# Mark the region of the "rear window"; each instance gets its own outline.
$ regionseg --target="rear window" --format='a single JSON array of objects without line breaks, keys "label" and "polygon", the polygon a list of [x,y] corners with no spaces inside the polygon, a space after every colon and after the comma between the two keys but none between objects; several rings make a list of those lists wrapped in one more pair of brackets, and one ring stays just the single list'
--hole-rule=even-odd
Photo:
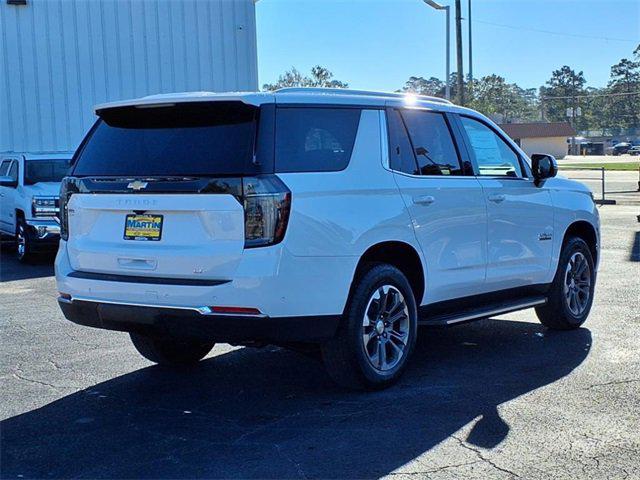
[{"label": "rear window", "polygon": [[276,172],[284,172],[336,171],[343,170],[348,164],[353,148],[362,110],[355,108],[295,107],[279,107],[276,114],[275,157]]},{"label": "rear window", "polygon": [[251,169],[253,162],[254,143],[259,109],[239,102],[198,102],[172,106],[147,108],[133,107],[112,108],[99,112],[100,119],[81,150],[75,162],[74,175],[117,176],[210,176],[243,174]]}]

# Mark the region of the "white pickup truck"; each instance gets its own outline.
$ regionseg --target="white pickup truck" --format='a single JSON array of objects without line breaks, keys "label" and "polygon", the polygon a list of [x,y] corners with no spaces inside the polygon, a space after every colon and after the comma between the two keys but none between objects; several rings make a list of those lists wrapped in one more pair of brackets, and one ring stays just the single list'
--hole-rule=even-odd
[{"label": "white pickup truck", "polygon": [[38,251],[57,248],[60,234],[60,227],[58,219],[58,205],[60,182],[68,170],[72,153],[52,154],[5,154],[0,157],[0,232],[15,237],[17,244],[17,257],[22,262],[29,262]]}]

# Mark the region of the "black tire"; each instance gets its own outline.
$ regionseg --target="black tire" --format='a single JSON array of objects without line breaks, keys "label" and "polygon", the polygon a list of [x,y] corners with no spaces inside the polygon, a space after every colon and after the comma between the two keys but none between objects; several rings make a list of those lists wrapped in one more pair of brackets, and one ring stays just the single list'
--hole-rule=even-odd
[{"label": "black tire", "polygon": [[33,241],[30,229],[22,218],[19,218],[17,222],[16,231],[16,255],[19,262],[24,263],[30,263],[35,259],[35,255],[33,251]]},{"label": "black tire", "polygon": [[[570,330],[578,328],[585,322],[589,314],[593,301],[595,282],[595,274],[593,256],[586,242],[578,237],[569,237],[563,246],[556,273],[548,294],[547,304],[536,308],[536,314],[542,324],[547,327],[554,330]],[[565,289],[565,283],[571,275],[567,270],[574,255],[580,255],[584,257],[588,266],[589,285],[586,289],[588,296],[584,302],[584,309],[578,312],[572,311]],[[574,286],[574,280],[570,284]]]},{"label": "black tire", "polygon": [[[340,385],[352,389],[381,389],[390,386],[400,378],[414,347],[417,334],[417,312],[416,303],[412,289],[405,275],[395,267],[387,264],[371,264],[354,284],[339,328],[335,338],[323,343],[321,347],[323,362],[328,373],[333,380]],[[380,289],[385,286],[392,286],[391,300],[397,305],[397,314],[402,317],[395,326],[404,325],[402,329],[406,334],[402,355],[397,354],[397,336],[392,343],[392,334],[376,332],[373,326],[363,326],[365,316],[368,307],[377,309],[380,303],[374,304],[373,296],[380,295]],[[371,330],[371,337],[374,344],[373,349],[380,348],[379,341],[389,342],[382,347],[385,351],[384,355],[378,353],[378,358],[396,355],[397,364],[387,370],[382,370],[374,367],[363,341],[364,328]],[[400,302],[401,297],[395,292],[401,293],[405,303]]]},{"label": "black tire", "polygon": [[168,366],[187,366],[196,364],[208,354],[214,346],[214,342],[179,339],[167,337],[154,337],[136,333],[129,333],[134,346],[142,356],[155,363]]}]

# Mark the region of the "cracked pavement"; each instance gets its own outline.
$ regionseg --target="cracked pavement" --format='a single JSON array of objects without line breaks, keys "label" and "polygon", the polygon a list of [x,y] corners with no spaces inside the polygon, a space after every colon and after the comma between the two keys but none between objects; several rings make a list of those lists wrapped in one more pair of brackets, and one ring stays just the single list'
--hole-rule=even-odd
[{"label": "cracked pavement", "polygon": [[64,320],[55,301],[56,293],[50,264],[21,266],[12,259],[8,243],[3,243],[0,265],[0,478],[403,478],[457,479],[640,478],[640,227],[635,206],[605,206],[600,209],[603,222],[603,250],[594,310],[584,328],[573,332],[548,332],[538,322],[532,310],[447,329],[421,330],[417,348],[407,374],[394,389],[366,394],[346,392],[334,386],[316,360],[277,348],[253,349],[219,345],[198,367],[186,372],[153,366],[136,353],[125,334],[82,328]]}]

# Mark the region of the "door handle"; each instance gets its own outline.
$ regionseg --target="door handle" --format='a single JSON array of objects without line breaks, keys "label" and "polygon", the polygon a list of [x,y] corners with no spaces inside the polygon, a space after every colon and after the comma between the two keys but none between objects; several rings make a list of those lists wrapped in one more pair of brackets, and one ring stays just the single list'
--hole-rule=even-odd
[{"label": "door handle", "polygon": [[506,196],[503,194],[490,194],[488,197],[489,200],[496,203],[500,203],[506,199]]},{"label": "door handle", "polygon": [[429,205],[435,202],[435,198],[433,196],[427,195],[420,195],[422,196],[417,196],[413,198],[413,202],[416,204]]}]

